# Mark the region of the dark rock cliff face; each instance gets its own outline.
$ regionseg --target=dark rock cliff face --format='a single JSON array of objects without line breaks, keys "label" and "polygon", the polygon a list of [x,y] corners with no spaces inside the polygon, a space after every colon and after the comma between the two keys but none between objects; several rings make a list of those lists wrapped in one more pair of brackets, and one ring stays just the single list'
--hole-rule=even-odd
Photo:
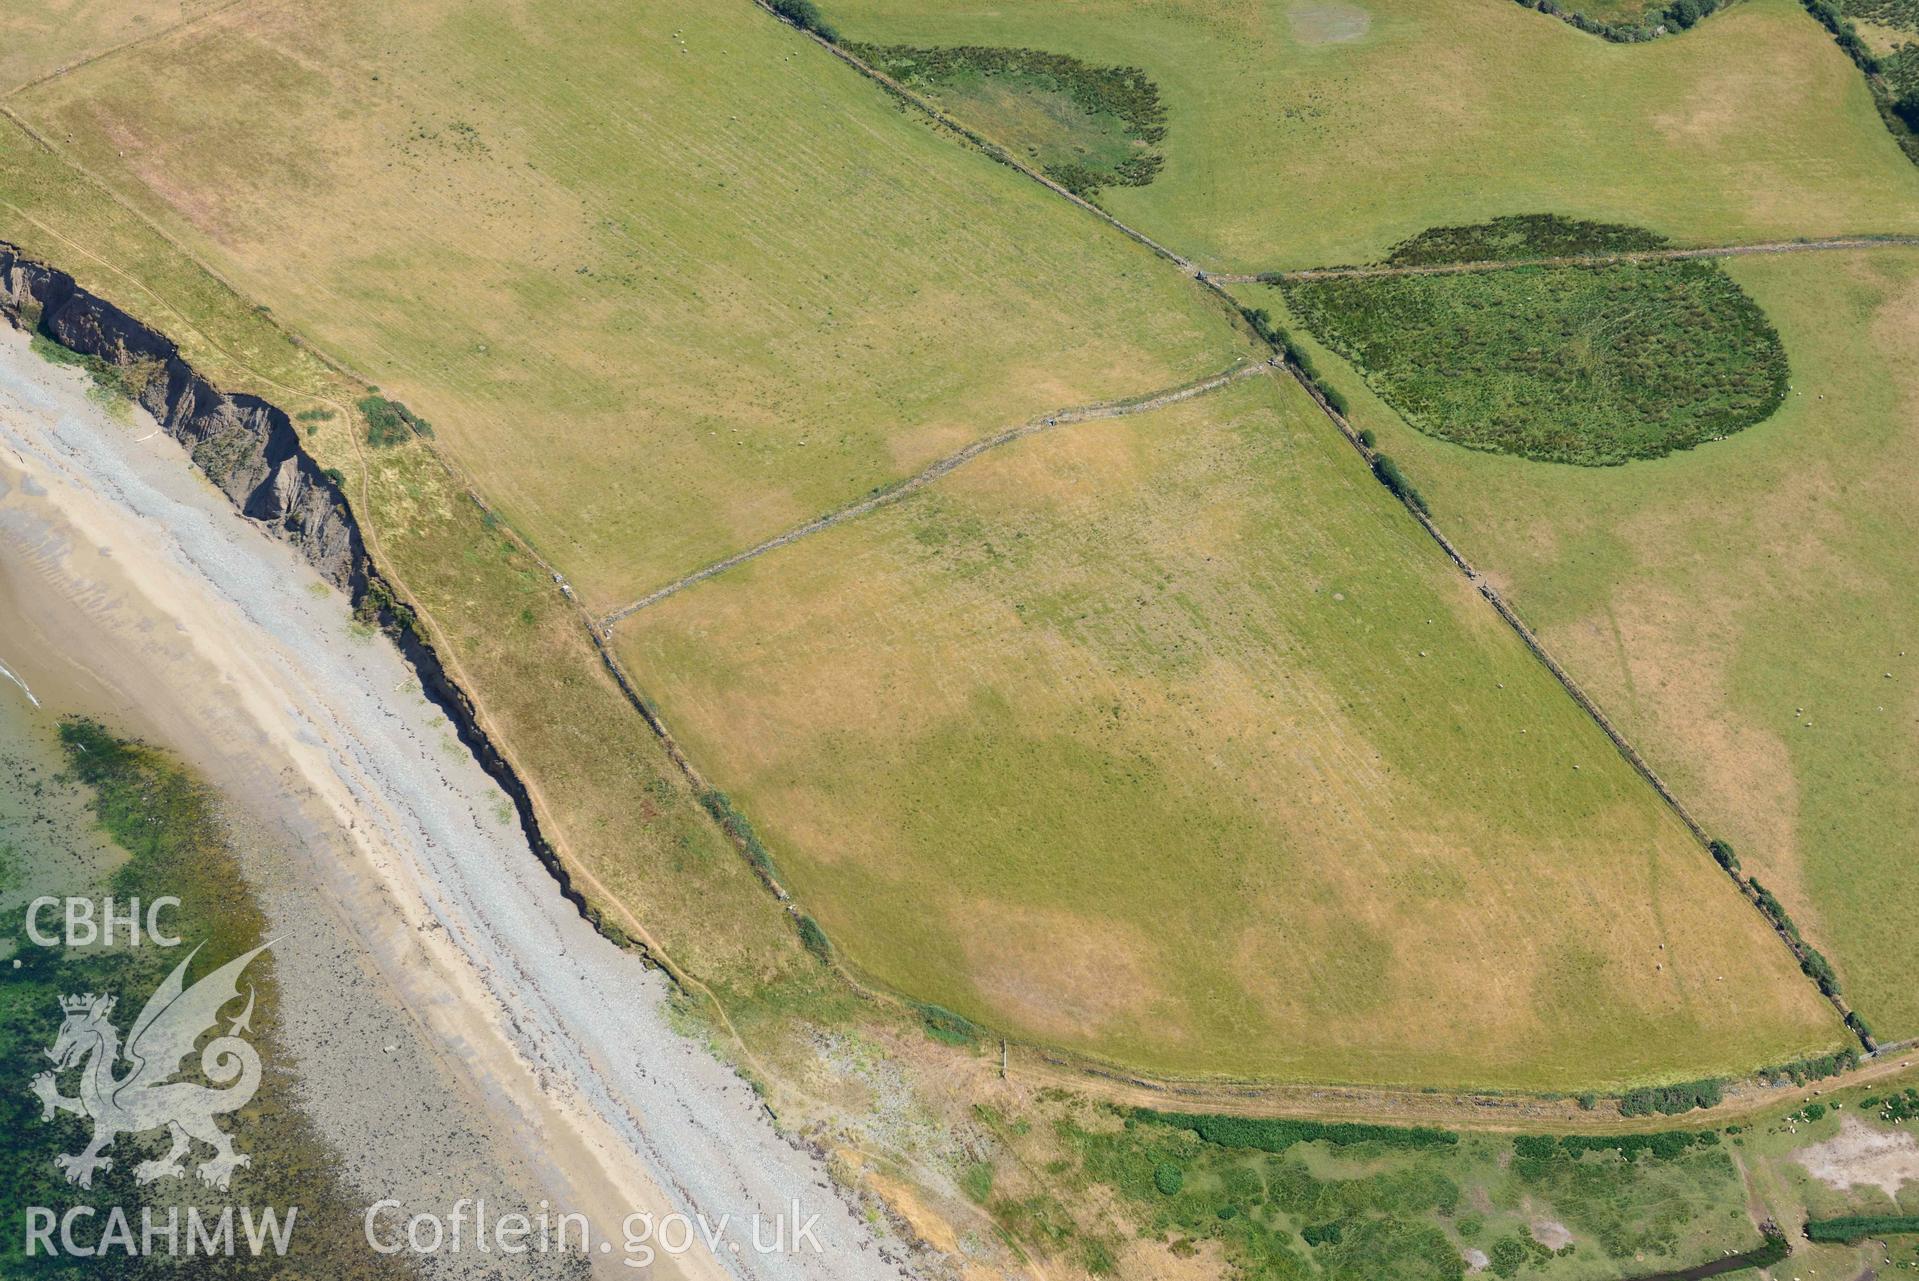
[{"label": "dark rock cliff face", "polygon": [[541,830],[528,789],[485,730],[470,695],[454,681],[366,553],[359,528],[343,492],[301,448],[298,433],[283,410],[254,396],[222,392],[191,368],[172,341],[76,284],[70,275],[24,257],[16,247],[0,241],[0,315],[19,329],[42,333],[68,349],[125,370],[141,404],[189,452],[196,466],[224,491],[243,514],[294,545],[328,580],[346,591],[357,608],[372,610],[418,677],[427,695],[450,718],[462,742],[514,802],[524,836],[566,897],[587,920],[616,943],[646,954],[642,947],[579,894],[557,852]]},{"label": "dark rock cliff face", "polygon": [[0,313],[17,327],[38,331],[73,351],[131,371],[140,404],[189,451],[196,465],[247,515],[293,543],[324,576],[359,600],[368,582],[367,556],[342,492],[300,448],[297,431],[282,410],[256,397],[219,391],[190,367],[172,342],[105,301],[79,288],[69,275],[22,257],[16,248],[0,242]]}]

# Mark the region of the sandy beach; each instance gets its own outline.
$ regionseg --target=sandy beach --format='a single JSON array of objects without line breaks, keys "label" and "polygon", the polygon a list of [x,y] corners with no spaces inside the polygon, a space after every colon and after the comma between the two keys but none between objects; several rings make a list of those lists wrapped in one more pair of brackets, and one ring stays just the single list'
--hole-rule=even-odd
[{"label": "sandy beach", "polygon": [[[506,798],[470,757],[387,641],[352,626],[347,602],[284,546],[241,519],[148,419],[115,415],[88,398],[84,375],[46,365],[10,331],[0,345],[0,676],[54,712],[81,711],[178,752],[233,799],[233,822],[249,850],[248,876],[273,918],[303,1098],[344,1155],[358,1193],[442,1216],[474,1194],[585,1213],[594,1222],[598,1272],[627,1277],[858,1280],[902,1275],[812,1157],[777,1134],[751,1089],[667,1022],[668,982],[591,931],[527,847]],[[671,1256],[623,1242],[622,1221],[633,1214],[702,1216],[718,1239]],[[536,1275],[528,1260],[444,1256],[423,1260],[430,1275]],[[764,1249],[780,1224],[783,1248]]]}]

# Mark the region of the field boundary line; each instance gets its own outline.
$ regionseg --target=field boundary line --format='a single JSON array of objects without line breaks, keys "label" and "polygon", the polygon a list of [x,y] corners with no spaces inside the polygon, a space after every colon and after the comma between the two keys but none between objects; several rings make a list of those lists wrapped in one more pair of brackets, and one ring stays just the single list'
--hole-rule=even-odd
[{"label": "field boundary line", "polygon": [[[1710,857],[1712,837],[1670,786],[1559,661],[1490,580],[1472,564],[1419,505],[1403,494],[1395,494],[1399,501],[1536,658],[1609,739],[1617,751],[1652,788]],[[1336,410],[1313,380],[1289,362],[1283,365],[1372,469],[1380,453],[1365,443],[1344,415]],[[1744,872],[1725,867],[1714,858],[1792,955],[1804,974],[1807,946],[1763,909],[1758,891]],[[1867,1060],[1877,1056],[1880,1047],[1855,1029],[1853,1012],[1842,992],[1826,993],[1820,993],[1834,1008],[1849,1032],[1862,1043]]]},{"label": "field boundary line", "polygon": [[975,130],[831,40],[784,17],[766,0],[751,0],[758,8],[811,40],[833,56],[898,99],[925,114],[936,123],[976,147],[993,160],[1002,163],[1106,223],[1195,278],[1204,280],[1205,274],[1196,263],[1018,159],[1003,146]]},{"label": "field boundary line", "polygon": [[1865,250],[1874,248],[1919,246],[1919,236],[1892,234],[1757,242],[1602,253],[1441,263],[1313,268],[1251,273],[1200,273],[1205,280],[1223,285],[1246,284],[1271,284],[1344,279],[1467,274],[1532,267],[1585,266],[1722,258],[1754,255]]},{"label": "field boundary line", "polygon": [[1276,357],[1261,363],[1243,364],[1167,390],[1137,397],[1058,410],[981,439],[938,460],[908,478],[887,485],[866,497],[831,511],[744,550],[707,565],[607,614],[598,623],[599,630],[609,634],[619,622],[678,592],[808,536],[859,517],[904,498],[993,449],[1061,427],[1148,412],[1197,397],[1244,378],[1276,367]]},{"label": "field boundary line", "polygon": [[0,91],[0,99],[11,98],[90,66],[124,51],[143,45],[156,42],[217,17],[251,1],[247,0],[227,0],[212,9],[186,17],[157,31],[149,32],[96,52]]}]

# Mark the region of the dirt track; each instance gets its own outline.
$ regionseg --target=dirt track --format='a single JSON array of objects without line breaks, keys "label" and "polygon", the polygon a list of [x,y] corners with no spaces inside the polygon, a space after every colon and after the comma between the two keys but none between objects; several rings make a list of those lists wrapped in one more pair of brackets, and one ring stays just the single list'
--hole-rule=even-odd
[{"label": "dirt track", "polygon": [[913,476],[867,498],[835,510],[683,577],[605,616],[598,625],[604,634],[620,621],[684,589],[807,536],[858,517],[900,499],[964,465],[984,453],[1017,440],[1062,426],[1145,413],[1198,396],[1249,376],[1277,368],[1276,359],[1265,362],[1239,365],[1203,379],[1142,397],[1059,410],[989,436],[939,460]]}]

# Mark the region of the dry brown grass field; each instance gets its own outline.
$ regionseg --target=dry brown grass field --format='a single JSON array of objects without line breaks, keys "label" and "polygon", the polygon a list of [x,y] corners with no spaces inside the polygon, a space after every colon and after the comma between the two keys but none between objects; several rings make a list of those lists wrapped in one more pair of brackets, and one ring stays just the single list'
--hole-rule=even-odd
[{"label": "dry brown grass field", "polygon": [[1116,422],[1083,424],[1007,445],[896,504],[671,596],[620,624],[621,651],[694,756],[757,824],[796,894],[857,968],[892,987],[1030,1038],[1172,1075],[1217,1074],[1544,1088],[1745,1070],[1836,1043],[1838,1024],[1765,925],[1592,724],[1365,469],[1292,381],[1258,377],[1184,405]]},{"label": "dry brown grass field", "polygon": [[[671,598],[622,626],[621,650],[700,768],[758,824],[800,899],[868,977],[1031,1039],[1166,1072],[1552,1088],[1732,1073],[1838,1043],[1837,1021],[1707,858],[1291,384],[1264,377],[1151,416],[1061,430],[994,453],[914,497]],[[191,328],[213,314],[248,339],[220,354],[245,370],[262,323],[231,318],[236,300],[255,306],[437,424],[436,448],[574,583],[594,614],[910,473],[938,455],[1059,406],[1139,395],[1248,359],[1251,346],[1201,289],[1096,221],[949,139],[758,10],[588,5],[553,13],[498,1],[454,6],[240,4],[9,99],[51,152],[17,138],[7,197],[51,256],[131,273]],[[420,445],[368,452],[337,419],[313,446],[347,468],[380,543],[522,767],[561,848],[621,929],[646,933],[690,973],[742,997],[806,970],[795,941],[599,669],[574,610],[512,538],[480,517]],[[237,292],[222,295],[182,255],[201,260]]]},{"label": "dry brown grass field", "polygon": [[536,11],[513,3],[313,6],[267,2],[242,5],[13,98],[8,104],[80,164],[252,296],[428,419],[498,508],[603,608],[902,475],[978,436],[1060,406],[1145,392],[1222,368],[1248,349],[1203,295],[1124,238],[1093,233],[1087,217],[931,131],[790,30],[748,7],[588,4]]}]

